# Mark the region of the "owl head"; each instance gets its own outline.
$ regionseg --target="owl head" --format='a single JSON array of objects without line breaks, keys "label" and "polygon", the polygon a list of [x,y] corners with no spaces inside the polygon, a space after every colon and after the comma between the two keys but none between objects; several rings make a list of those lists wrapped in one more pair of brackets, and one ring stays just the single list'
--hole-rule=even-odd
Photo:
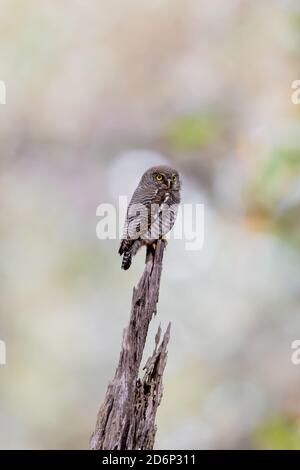
[{"label": "owl head", "polygon": [[156,189],[175,191],[180,191],[181,187],[181,183],[179,173],[174,169],[170,167],[166,166],[156,166],[147,170],[144,174],[142,178],[142,183],[154,185],[158,188]]}]

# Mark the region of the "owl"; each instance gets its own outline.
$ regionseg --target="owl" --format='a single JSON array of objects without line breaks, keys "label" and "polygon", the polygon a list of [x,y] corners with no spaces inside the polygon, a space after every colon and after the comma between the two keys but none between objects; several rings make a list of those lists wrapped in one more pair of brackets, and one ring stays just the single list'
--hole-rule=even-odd
[{"label": "owl", "polygon": [[122,265],[122,269],[127,270],[131,265],[132,259],[142,246],[153,245],[158,239],[162,239],[172,228],[176,220],[177,212],[181,197],[181,182],[179,173],[175,170],[167,166],[157,166],[149,169],[144,173],[133,195],[127,210],[127,214],[122,238],[118,254],[123,255]]}]

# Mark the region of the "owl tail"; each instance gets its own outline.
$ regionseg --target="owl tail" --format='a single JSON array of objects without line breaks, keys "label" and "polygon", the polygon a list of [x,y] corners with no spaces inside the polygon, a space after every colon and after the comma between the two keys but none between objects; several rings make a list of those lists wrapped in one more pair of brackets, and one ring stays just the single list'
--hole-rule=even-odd
[{"label": "owl tail", "polygon": [[128,270],[130,268],[132,261],[132,256],[131,251],[127,251],[125,252],[124,253],[122,262],[122,266],[121,266],[123,270]]},{"label": "owl tail", "polygon": [[135,256],[138,251],[145,243],[144,241],[137,239],[139,240],[122,240],[121,245],[119,250],[119,254],[124,256],[123,257],[122,264],[122,269],[127,270],[130,268],[132,261],[133,256]]},{"label": "owl tail", "polygon": [[127,270],[128,270],[131,265],[132,261],[132,248],[133,242],[132,240],[128,240],[124,239],[126,240],[122,240],[119,251],[120,256],[121,255],[123,255],[122,265],[122,269]]}]

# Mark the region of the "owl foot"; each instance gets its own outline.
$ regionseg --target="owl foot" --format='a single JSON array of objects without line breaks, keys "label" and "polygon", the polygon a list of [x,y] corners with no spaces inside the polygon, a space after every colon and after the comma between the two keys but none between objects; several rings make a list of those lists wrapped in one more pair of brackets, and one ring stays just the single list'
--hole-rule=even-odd
[{"label": "owl foot", "polygon": [[161,239],[160,240],[164,243],[165,247],[166,248],[168,244],[168,240],[163,236],[159,238]]}]

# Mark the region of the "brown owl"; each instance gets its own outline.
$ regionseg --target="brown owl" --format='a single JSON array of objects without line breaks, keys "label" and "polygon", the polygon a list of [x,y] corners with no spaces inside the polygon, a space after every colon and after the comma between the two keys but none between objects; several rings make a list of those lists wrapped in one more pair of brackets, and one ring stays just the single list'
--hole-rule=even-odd
[{"label": "brown owl", "polygon": [[170,231],[174,225],[180,200],[181,183],[179,173],[175,170],[167,166],[158,166],[149,169],[144,173],[133,195],[128,207],[123,236],[118,254],[123,255],[122,267],[125,271],[131,266],[132,258],[142,246],[153,244],[156,240],[160,239]]}]

